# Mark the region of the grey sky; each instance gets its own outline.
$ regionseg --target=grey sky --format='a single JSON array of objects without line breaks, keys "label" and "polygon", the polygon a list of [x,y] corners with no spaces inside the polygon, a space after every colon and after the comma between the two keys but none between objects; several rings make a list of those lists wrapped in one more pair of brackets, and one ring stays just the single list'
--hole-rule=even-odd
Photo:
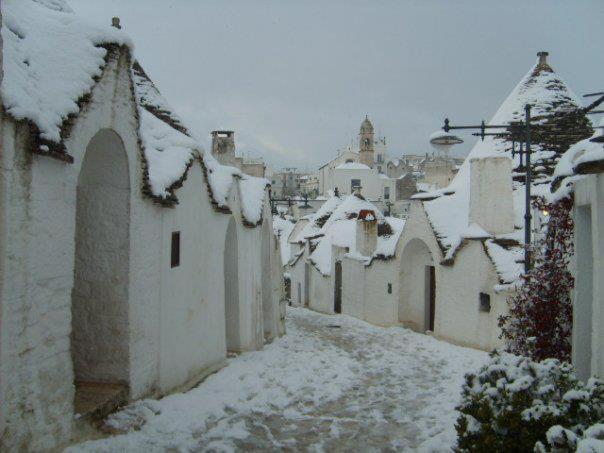
[{"label": "grey sky", "polygon": [[[70,0],[74,10],[106,24],[116,14],[135,41],[137,57],[175,109],[207,147],[210,130],[224,128],[235,129],[238,149],[252,156],[263,156],[271,165],[313,168],[336,154],[336,150],[355,140],[363,115],[368,114],[377,130],[387,137],[391,155],[431,151],[426,137],[441,126],[446,115],[456,122],[474,122],[489,117],[535,61],[537,50],[549,50],[551,63],[578,94],[604,90],[604,0],[526,0],[310,1]],[[466,142],[454,154],[465,155],[474,140],[465,136]]]}]

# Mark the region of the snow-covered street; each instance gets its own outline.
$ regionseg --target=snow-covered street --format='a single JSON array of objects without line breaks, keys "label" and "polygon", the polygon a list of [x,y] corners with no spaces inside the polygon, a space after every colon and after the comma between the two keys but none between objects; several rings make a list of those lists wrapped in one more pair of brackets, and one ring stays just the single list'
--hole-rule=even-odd
[{"label": "snow-covered street", "polygon": [[288,334],[261,351],[247,353],[231,360],[226,367],[189,392],[139,404],[115,418],[116,422],[125,424],[147,420],[143,426],[126,434],[74,446],[70,451],[159,451],[304,450],[308,451],[381,450],[399,450],[444,451],[454,442],[455,407],[464,373],[478,368],[488,356],[483,352],[457,347],[402,328],[379,328],[346,316],[326,316],[303,309],[289,308],[287,323]]}]

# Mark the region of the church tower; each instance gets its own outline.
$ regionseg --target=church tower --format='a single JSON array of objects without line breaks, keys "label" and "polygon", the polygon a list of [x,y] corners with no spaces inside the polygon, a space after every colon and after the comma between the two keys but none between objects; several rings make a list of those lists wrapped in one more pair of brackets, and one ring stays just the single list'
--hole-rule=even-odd
[{"label": "church tower", "polygon": [[364,164],[373,169],[374,163],[374,129],[372,124],[366,115],[361,125],[359,136],[359,151],[360,163]]}]

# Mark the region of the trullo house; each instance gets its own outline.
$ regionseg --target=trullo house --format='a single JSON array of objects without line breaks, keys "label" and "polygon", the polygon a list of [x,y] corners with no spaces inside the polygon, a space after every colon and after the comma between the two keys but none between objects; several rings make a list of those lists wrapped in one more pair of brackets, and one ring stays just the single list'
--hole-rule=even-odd
[{"label": "trullo house", "polygon": [[381,325],[397,324],[398,291],[397,284],[398,267],[395,254],[396,246],[405,222],[397,218],[384,216],[375,205],[358,193],[342,197],[331,195],[317,212],[301,219],[289,234],[290,258],[286,267],[291,279],[291,299],[293,304],[304,306],[325,313],[343,313]]},{"label": "trullo house", "polygon": [[220,166],[212,156],[204,152],[134,58],[132,43],[115,20],[114,26],[98,27],[78,18],[62,0],[3,0],[2,5],[2,116],[0,120],[0,451],[45,450],[67,444],[81,433],[88,422],[121,403],[186,388],[225,363],[227,351],[254,350],[284,331],[279,304],[283,296],[280,252],[272,230],[266,180],[247,176],[235,168]]},{"label": "trullo house", "polygon": [[[520,282],[523,266],[525,177],[524,162],[517,153],[512,154],[513,142],[496,136],[487,136],[473,147],[451,184],[445,189],[416,195],[396,251],[401,262],[400,279],[399,321],[420,331],[431,331],[438,337],[457,343],[488,350],[501,345],[498,317],[507,312],[506,300]],[[494,115],[490,123],[500,125],[523,119],[525,105],[530,103],[534,117],[576,110],[580,105],[579,99],[549,64],[546,52],[540,52],[536,63],[520,81]],[[560,157],[572,144],[591,135],[592,129],[585,115],[577,115],[568,133],[563,137],[541,133],[534,137],[532,151],[533,197],[548,195],[554,168]],[[547,220],[539,211],[532,210],[534,228]]]}]

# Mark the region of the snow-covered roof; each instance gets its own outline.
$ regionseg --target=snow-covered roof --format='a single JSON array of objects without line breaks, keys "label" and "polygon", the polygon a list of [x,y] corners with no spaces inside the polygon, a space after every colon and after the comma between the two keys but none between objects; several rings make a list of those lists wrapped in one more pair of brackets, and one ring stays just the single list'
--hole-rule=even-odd
[{"label": "snow-covered roof", "polygon": [[[331,274],[332,246],[347,248],[350,255],[364,260],[368,266],[373,259],[388,259],[394,256],[397,242],[401,235],[404,224],[403,220],[384,216],[374,204],[356,195],[349,195],[339,202],[320,229],[318,234],[311,239],[312,251],[309,258],[311,263],[317,268],[322,275],[326,276]],[[375,218],[378,222],[378,238],[376,250],[371,257],[360,256],[356,249],[356,235],[357,219],[362,211],[371,211],[375,214]]]},{"label": "snow-covered roof", "polygon": [[316,212],[307,216],[308,222],[305,226],[295,238],[296,242],[303,242],[307,239],[316,237],[323,233],[321,231],[324,225],[342,201],[342,199],[332,194],[321,206]]},{"label": "snow-covered roof", "polygon": [[[601,129],[596,129],[592,137],[578,142],[570,147],[559,160],[554,171],[553,176],[551,201],[563,198],[569,194],[572,189],[573,182],[578,179],[584,174],[604,171],[604,147],[602,143],[597,143],[590,140],[601,135]],[[601,119],[599,126],[604,126],[604,119]]]},{"label": "snow-covered roof", "polygon": [[369,169],[371,168],[364,164],[357,162],[350,162],[346,163],[343,163],[334,168],[337,170],[371,170]]},{"label": "snow-covered roof", "polygon": [[338,151],[338,154],[334,157],[319,167],[318,170],[320,170],[325,167],[327,166],[344,155],[348,154],[349,155],[353,155],[350,157],[358,158],[358,152],[349,147],[348,148],[342,151],[342,152]]},{"label": "snow-covered roof", "polygon": [[571,146],[565,154],[559,160],[554,172],[555,182],[555,186],[559,184],[560,178],[565,178],[577,174],[583,174],[604,172],[604,144],[592,141],[594,139],[599,137],[603,134],[602,129],[604,126],[604,117],[598,125],[601,129],[596,129],[592,137],[581,141]]},{"label": "snow-covered roof", "polygon": [[139,124],[138,132],[143,152],[143,193],[163,204],[178,203],[174,191],[181,186],[194,159],[198,159],[202,164],[214,206],[219,210],[228,211],[227,197],[235,180],[239,181],[244,222],[250,226],[261,222],[262,205],[269,182],[264,179],[247,176],[235,168],[221,166],[211,155],[203,152],[203,148],[189,132],[181,118],[177,116],[138,62],[133,59],[133,43],[123,31],[111,26],[100,26],[77,16],[64,0],[3,0],[2,5],[2,28],[4,77],[0,88],[5,111],[15,119],[29,122],[37,140],[34,151],[72,162],[73,158],[65,151],[64,140],[69,134],[69,126],[87,101],[109,58],[114,52],[127,52],[131,66],[133,93],[138,108]]},{"label": "snow-covered roof", "polygon": [[2,18],[3,62],[4,76],[1,88],[2,100],[6,112],[18,120],[29,120],[36,130],[35,134],[39,141],[37,146],[46,152],[60,152],[64,150],[60,145],[69,116],[78,114],[82,104],[101,74],[108,52],[107,47],[112,45],[133,47],[126,33],[108,25],[104,27],[89,22],[75,15],[64,0],[4,0],[2,4]]},{"label": "snow-covered roof", "polygon": [[288,241],[291,234],[295,227],[295,223],[285,218],[278,216],[273,216],[273,230],[274,234],[278,237],[279,241],[281,257],[283,265],[286,265],[290,260],[290,246]]},{"label": "snow-covered roof", "polygon": [[[488,136],[482,141],[477,141],[448,188],[412,197],[429,199],[422,204],[445,256],[445,262],[452,262],[458,249],[469,237],[471,228],[468,224],[470,191],[470,160],[493,156],[505,156],[511,158],[512,143],[496,136]],[[548,64],[538,62],[521,80],[494,115],[489,124],[506,124],[523,119],[525,104],[531,104],[534,117],[561,112],[574,112],[580,107],[580,101],[567,85],[553,70]],[[487,242],[487,250],[503,283],[511,283],[519,278],[522,269],[517,263],[524,234],[524,183],[517,173],[513,173],[514,179],[513,195],[515,231],[492,239],[505,241],[506,246],[502,247]],[[533,185],[533,193],[538,194],[549,188],[554,167],[564,150],[537,140],[533,143],[532,164],[534,178]],[[590,129],[588,121],[578,127],[577,135],[584,134]],[[520,172],[519,155],[515,155],[513,165],[515,172]]]}]

